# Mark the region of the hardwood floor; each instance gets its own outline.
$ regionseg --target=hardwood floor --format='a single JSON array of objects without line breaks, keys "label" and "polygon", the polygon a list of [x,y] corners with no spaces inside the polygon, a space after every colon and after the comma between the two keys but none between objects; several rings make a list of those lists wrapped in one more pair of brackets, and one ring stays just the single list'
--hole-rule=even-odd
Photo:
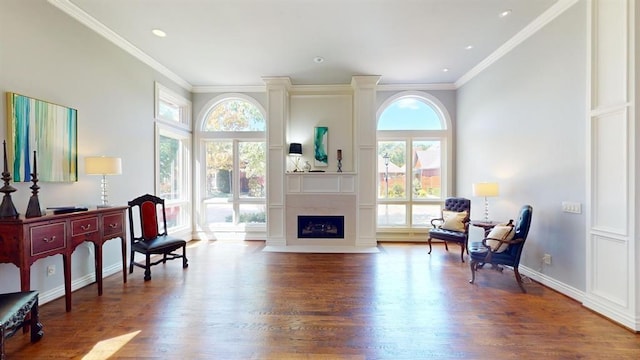
[{"label": "hardwood floor", "polygon": [[73,292],[73,310],[66,314],[63,298],[41,305],[40,312],[45,334],[41,341],[31,345],[28,334],[19,333],[5,342],[8,359],[402,359],[637,359],[640,355],[640,336],[582,307],[579,303],[527,279],[524,284],[529,294],[521,293],[511,271],[480,270],[474,285],[468,283],[470,272],[468,263],[461,264],[458,251],[445,252],[444,246],[436,245],[429,256],[425,244],[381,243],[379,254],[303,254],[262,252],[263,242],[201,242],[191,242],[188,250],[190,268],[182,270],[180,260],[152,267],[152,281],[143,282],[143,269],[136,268],[125,285],[119,272],[105,279],[103,296],[97,297],[95,284]]}]

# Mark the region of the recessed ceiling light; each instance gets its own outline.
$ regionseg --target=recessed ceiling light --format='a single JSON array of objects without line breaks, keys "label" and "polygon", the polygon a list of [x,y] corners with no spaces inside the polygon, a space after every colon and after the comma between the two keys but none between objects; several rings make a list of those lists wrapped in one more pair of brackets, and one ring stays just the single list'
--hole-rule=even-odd
[{"label": "recessed ceiling light", "polygon": [[505,10],[501,12],[500,11],[499,17],[502,18],[503,18],[511,14],[512,12],[512,10],[510,9],[506,9],[508,10]]},{"label": "recessed ceiling light", "polygon": [[443,72],[447,72],[450,70],[447,68],[443,68],[442,70]]},{"label": "recessed ceiling light", "polygon": [[316,63],[322,63],[326,60],[323,57],[317,56],[313,58],[313,61]]},{"label": "recessed ceiling light", "polygon": [[157,29],[153,29],[152,32],[155,35],[162,38],[167,36],[167,35],[163,30]]},{"label": "recessed ceiling light", "polygon": [[473,45],[468,45],[464,48],[467,50],[469,50],[473,49]]}]

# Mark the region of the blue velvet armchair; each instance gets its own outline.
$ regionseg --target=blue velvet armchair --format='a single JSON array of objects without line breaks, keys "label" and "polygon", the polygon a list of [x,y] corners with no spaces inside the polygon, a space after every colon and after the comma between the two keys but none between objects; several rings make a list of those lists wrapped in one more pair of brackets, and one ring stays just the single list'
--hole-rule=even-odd
[{"label": "blue velvet armchair", "polygon": [[[505,239],[485,238],[481,243],[473,243],[469,245],[470,265],[472,278],[469,282],[473,284],[475,280],[476,271],[485,264],[491,264],[502,272],[503,266],[508,266],[513,268],[514,274],[517,282],[522,292],[527,293],[523,285],[521,276],[518,269],[522,251],[529,232],[532,215],[532,207],[529,205],[524,205],[521,209],[517,220],[514,226],[514,234],[513,238],[509,240]],[[487,241],[493,241],[493,243],[508,244],[507,249],[499,253],[496,249],[500,246],[490,246]]]},{"label": "blue velvet armchair", "polygon": [[428,238],[429,252],[431,255],[432,247],[432,239],[444,240],[445,248],[448,252],[448,242],[453,242],[458,243],[461,247],[461,261],[464,262],[464,252],[467,247],[468,237],[468,230],[470,219],[470,214],[471,200],[464,198],[456,198],[452,197],[445,200],[445,205],[442,214],[442,218],[431,219],[432,228],[429,232]]}]

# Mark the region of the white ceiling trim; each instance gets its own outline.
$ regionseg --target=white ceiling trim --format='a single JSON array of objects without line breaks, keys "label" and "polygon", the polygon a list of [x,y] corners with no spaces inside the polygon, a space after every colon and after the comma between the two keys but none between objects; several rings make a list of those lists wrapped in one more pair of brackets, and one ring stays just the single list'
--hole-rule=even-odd
[{"label": "white ceiling trim", "polygon": [[491,65],[507,54],[527,39],[560,15],[565,11],[578,2],[580,0],[560,0],[514,36],[506,42],[495,51],[465,74],[458,79],[455,83],[456,90],[479,74]]},{"label": "white ceiling trim", "polygon": [[48,2],[97,33],[132,55],[141,61],[170,79],[188,91],[192,91],[193,86],[182,78],[160,63],[123,38],[113,31],[68,0],[48,0]]}]

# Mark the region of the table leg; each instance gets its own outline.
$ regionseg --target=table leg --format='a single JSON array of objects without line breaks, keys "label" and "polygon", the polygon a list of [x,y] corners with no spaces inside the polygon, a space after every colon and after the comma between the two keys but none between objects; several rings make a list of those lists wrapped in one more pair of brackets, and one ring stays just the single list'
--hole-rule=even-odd
[{"label": "table leg", "polygon": [[71,311],[71,254],[63,254],[63,263],[64,275],[65,297],[65,303],[67,312]]},{"label": "table leg", "polygon": [[103,265],[102,261],[103,257],[102,252],[102,244],[94,243],[95,255],[95,261],[96,267],[95,271],[96,277],[96,282],[98,286],[98,295],[101,296],[103,292]]}]

